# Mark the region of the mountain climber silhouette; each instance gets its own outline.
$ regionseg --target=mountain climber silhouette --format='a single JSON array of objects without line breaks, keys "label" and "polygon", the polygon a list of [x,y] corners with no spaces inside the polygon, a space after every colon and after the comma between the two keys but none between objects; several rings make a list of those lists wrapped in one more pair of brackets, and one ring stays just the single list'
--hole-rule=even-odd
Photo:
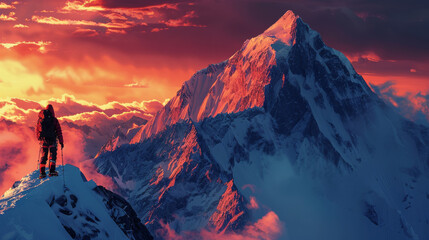
[{"label": "mountain climber silhouette", "polygon": [[64,146],[62,131],[59,122],[55,116],[54,108],[50,103],[47,107],[39,112],[39,118],[37,123],[36,132],[37,138],[40,142],[40,149],[39,153],[42,152],[39,169],[40,169],[40,173],[39,178],[43,178],[46,177],[45,167],[48,157],[48,153],[50,153],[49,158],[50,165],[49,166],[49,176],[58,176],[58,172],[55,170],[56,166],[57,152],[57,139],[58,139],[62,149]]}]

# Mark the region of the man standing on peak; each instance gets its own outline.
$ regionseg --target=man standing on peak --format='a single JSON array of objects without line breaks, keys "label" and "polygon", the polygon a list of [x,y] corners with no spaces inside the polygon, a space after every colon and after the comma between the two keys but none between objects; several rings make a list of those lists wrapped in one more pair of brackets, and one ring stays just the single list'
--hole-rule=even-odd
[{"label": "man standing on peak", "polygon": [[50,163],[49,170],[49,176],[58,176],[58,172],[54,170],[56,169],[57,150],[57,139],[58,139],[62,149],[64,146],[62,131],[59,122],[55,116],[55,113],[52,105],[50,104],[44,109],[39,112],[39,118],[37,124],[36,131],[37,137],[40,142],[41,147],[42,155],[39,168],[40,172],[39,178],[43,178],[47,176],[46,175],[45,168],[48,157],[48,153],[50,153],[49,158]]}]

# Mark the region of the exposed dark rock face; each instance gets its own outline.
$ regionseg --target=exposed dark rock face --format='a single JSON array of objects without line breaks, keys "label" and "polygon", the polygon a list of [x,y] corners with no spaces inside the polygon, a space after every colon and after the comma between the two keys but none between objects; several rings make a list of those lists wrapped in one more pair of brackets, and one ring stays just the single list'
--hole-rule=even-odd
[{"label": "exposed dark rock face", "polygon": [[[130,239],[143,240],[152,240],[153,238],[148,230],[141,222],[136,213],[131,206],[125,199],[118,195],[106,189],[102,186],[97,186],[93,190],[101,196],[106,207],[109,211],[110,215],[112,218],[122,230]],[[91,222],[95,222],[91,218],[90,219]]]}]

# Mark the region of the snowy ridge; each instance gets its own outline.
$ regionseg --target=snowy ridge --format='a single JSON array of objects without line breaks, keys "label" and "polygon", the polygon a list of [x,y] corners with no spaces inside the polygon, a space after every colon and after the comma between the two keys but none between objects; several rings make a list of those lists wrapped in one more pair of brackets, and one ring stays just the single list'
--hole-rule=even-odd
[{"label": "snowy ridge", "polygon": [[216,80],[219,74],[223,72],[225,67],[226,62],[224,62],[219,64],[211,65],[209,67],[198,72],[188,81],[183,84],[182,88],[178,91],[177,95],[170,100],[161,110],[157,112],[155,116],[144,126],[140,127],[140,130],[133,137],[130,143],[135,143],[145,139],[149,134],[154,134],[164,130],[166,126],[174,124],[181,120],[192,119],[196,119],[200,110],[199,106],[201,105],[212,85]]},{"label": "snowy ridge", "polygon": [[[65,170],[66,189],[63,188],[63,177],[52,177],[38,180],[38,171],[29,174],[15,183],[13,187],[4,193],[0,201],[0,224],[2,228],[2,239],[153,239],[149,232],[136,216],[130,205],[121,197],[97,185],[92,181],[87,181],[79,169],[70,165],[66,165]],[[61,165],[58,170],[62,172]]]}]

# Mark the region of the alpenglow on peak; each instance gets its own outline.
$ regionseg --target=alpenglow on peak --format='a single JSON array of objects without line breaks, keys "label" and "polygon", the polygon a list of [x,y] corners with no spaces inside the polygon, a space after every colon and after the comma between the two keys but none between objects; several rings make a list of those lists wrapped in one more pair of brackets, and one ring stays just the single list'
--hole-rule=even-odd
[{"label": "alpenglow on peak", "polygon": [[293,45],[294,40],[295,38],[296,22],[300,17],[290,10],[288,10],[280,19],[266,30],[262,35],[264,35],[270,37],[274,37],[280,40],[286,44],[289,45]]}]

